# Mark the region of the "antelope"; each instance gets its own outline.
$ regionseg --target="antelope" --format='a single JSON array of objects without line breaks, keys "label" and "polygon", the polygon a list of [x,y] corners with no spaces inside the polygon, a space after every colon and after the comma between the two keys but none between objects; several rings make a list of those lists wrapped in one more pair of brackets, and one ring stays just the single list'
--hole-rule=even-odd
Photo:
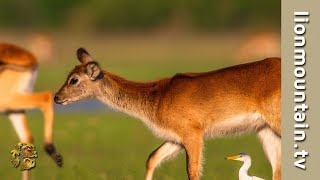
[{"label": "antelope", "polygon": [[[21,142],[26,143],[33,143],[33,138],[31,132],[27,124],[26,114],[25,111],[31,109],[38,108],[44,113],[44,150],[48,153],[58,166],[62,167],[62,156],[57,152],[52,139],[54,118],[53,101],[53,94],[50,92],[42,92],[34,93],[33,88],[36,78],[38,66],[37,60],[29,51],[11,44],[2,43],[0,46],[0,86],[1,84],[0,93],[0,113],[3,113],[8,116]],[[29,176],[27,171],[23,171],[22,179],[28,179]]]},{"label": "antelope", "polygon": [[271,164],[273,171],[273,180],[281,180],[281,91],[280,58],[268,58],[260,61],[244,64],[204,73],[179,73],[171,77],[149,82],[136,82],[128,80],[112,73],[101,69],[99,65],[84,48],[78,48],[77,57],[81,64],[74,67],[67,79],[55,96],[54,101],[58,104],[67,105],[84,99],[95,98],[116,109],[142,120],[145,125],[158,137],[165,141],[162,145],[152,152],[148,158],[145,179],[151,180],[155,169],[162,161],[176,156],[183,148],[186,152],[187,160],[187,172],[190,180],[200,180],[201,172],[202,154],[204,139],[230,135],[236,135],[253,132],[259,134],[265,153]]}]

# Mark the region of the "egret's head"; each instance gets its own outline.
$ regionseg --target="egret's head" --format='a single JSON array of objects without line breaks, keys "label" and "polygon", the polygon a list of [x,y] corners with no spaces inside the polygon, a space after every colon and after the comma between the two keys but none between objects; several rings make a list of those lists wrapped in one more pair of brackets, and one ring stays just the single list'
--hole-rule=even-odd
[{"label": "egret's head", "polygon": [[248,154],[244,153],[241,153],[235,156],[231,156],[226,158],[228,160],[234,160],[243,161],[243,162],[251,158],[250,157]]}]

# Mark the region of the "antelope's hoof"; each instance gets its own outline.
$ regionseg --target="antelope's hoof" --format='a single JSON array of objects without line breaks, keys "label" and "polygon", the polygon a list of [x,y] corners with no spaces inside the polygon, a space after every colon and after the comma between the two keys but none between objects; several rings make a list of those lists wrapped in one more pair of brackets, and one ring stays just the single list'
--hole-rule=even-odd
[{"label": "antelope's hoof", "polygon": [[62,154],[55,154],[55,156],[51,156],[55,161],[58,166],[61,167],[62,167],[63,163],[63,159],[61,155]]},{"label": "antelope's hoof", "polygon": [[63,159],[61,155],[62,154],[57,153],[54,145],[52,144],[46,144],[44,148],[45,150],[48,154],[56,163],[59,167],[62,167],[63,163]]}]

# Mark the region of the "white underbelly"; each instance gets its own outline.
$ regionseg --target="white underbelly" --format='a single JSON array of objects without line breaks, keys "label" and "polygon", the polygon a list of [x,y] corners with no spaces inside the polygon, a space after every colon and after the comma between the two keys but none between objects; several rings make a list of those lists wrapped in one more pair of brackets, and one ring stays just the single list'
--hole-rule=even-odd
[{"label": "white underbelly", "polygon": [[213,138],[216,137],[226,136],[231,135],[229,136],[239,135],[247,133],[255,132],[266,125],[264,118],[261,114],[256,112],[257,113],[248,113],[235,115],[226,119],[222,120],[220,120],[217,122],[213,122],[205,131],[205,137]]},{"label": "white underbelly", "polygon": [[[181,138],[173,131],[172,130],[161,127],[155,123],[150,120],[147,115],[144,115],[140,114],[136,111],[127,111],[124,109],[119,109],[119,110],[132,116],[138,119],[142,120],[142,121],[151,131],[155,136],[161,139],[168,141],[180,142],[181,140]],[[107,102],[109,101],[105,101],[106,104],[112,104]],[[113,108],[116,109],[116,107]],[[146,112],[145,114],[147,114]]]},{"label": "white underbelly", "polygon": [[20,79],[17,84],[17,92],[24,93],[31,93],[33,90],[34,85],[36,80],[37,74],[37,70],[29,72],[28,72],[23,75]]},{"label": "white underbelly", "polygon": [[166,141],[173,141],[178,143],[181,142],[181,138],[174,132],[171,130],[159,127],[156,125],[149,123],[151,124],[146,123],[146,124],[156,137],[157,137]]}]

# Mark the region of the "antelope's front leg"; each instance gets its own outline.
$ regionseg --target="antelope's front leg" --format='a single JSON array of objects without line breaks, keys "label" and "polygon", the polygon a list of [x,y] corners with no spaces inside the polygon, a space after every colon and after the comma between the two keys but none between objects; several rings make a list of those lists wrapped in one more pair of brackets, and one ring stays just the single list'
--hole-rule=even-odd
[{"label": "antelope's front leg", "polygon": [[57,164],[60,168],[63,164],[63,160],[61,154],[57,152],[55,147],[53,143],[53,131],[54,117],[53,100],[53,96],[51,92],[45,92],[40,94],[43,98],[42,97],[43,102],[40,107],[44,115],[45,122],[44,125],[44,136],[45,144],[44,148],[46,151],[52,158]]},{"label": "antelope's front leg", "polygon": [[[27,120],[24,112],[12,112],[8,114],[8,116],[18,136],[20,141],[24,143],[32,143],[33,141],[32,135],[30,130],[27,124]],[[29,178],[29,171],[23,171],[22,174],[22,180],[28,180]]]},{"label": "antelope's front leg", "polygon": [[186,152],[187,164],[187,168],[188,176],[190,180],[199,180],[201,175],[202,167],[201,161],[202,157],[202,137],[199,135],[192,135],[184,141],[184,145]]}]

